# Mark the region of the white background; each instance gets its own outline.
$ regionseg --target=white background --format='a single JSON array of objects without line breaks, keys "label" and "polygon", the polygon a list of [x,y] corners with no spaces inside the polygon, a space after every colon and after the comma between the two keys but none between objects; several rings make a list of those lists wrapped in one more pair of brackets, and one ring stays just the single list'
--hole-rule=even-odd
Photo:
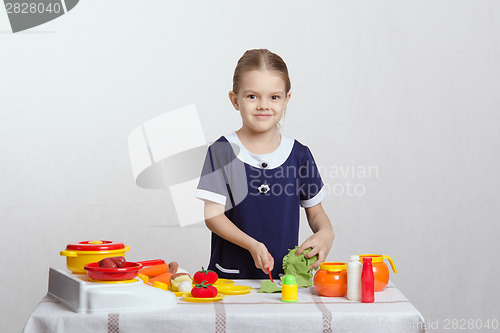
[{"label": "white background", "polygon": [[[379,173],[368,178],[324,174],[324,183],[337,190],[322,202],[337,236],[328,260],[345,262],[352,253],[378,253],[392,256],[399,272],[390,277],[429,322],[450,319],[499,319],[498,267],[500,136],[500,0],[381,1],[166,1],[84,0],[65,16],[23,33],[12,34],[5,11],[0,11],[0,262],[2,266],[0,307],[2,332],[20,332],[29,314],[46,292],[49,266],[65,267],[65,258],[58,254],[69,242],[92,239],[113,239],[131,245],[127,260],[159,258],[174,260],[192,272],[209,262],[210,234],[203,224],[180,229],[170,195],[160,190],[143,190],[134,184],[128,155],[127,138],[132,130],[150,118],[185,105],[196,104],[208,141],[239,128],[240,118],[227,99],[236,62],[247,48],[268,48],[281,55],[288,64],[292,83],[292,93],[283,132],[309,146],[318,164],[328,169],[376,166]],[[364,195],[349,195],[337,185],[350,183],[364,187]],[[306,220],[302,220],[301,241],[310,235]]]}]

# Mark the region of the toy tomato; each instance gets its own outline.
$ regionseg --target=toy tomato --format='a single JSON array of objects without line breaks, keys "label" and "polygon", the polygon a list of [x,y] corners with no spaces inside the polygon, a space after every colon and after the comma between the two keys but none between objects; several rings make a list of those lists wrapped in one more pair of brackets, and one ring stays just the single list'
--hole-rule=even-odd
[{"label": "toy tomato", "polygon": [[212,284],[216,282],[218,280],[218,276],[216,272],[210,270],[206,270],[202,267],[201,271],[196,272],[193,278],[195,284],[200,284],[204,281],[208,284]]},{"label": "toy tomato", "polygon": [[217,296],[218,292],[217,288],[216,288],[209,284],[206,284],[204,280],[201,284],[196,284],[194,288],[192,288],[191,293],[192,297],[203,298],[212,298]]}]

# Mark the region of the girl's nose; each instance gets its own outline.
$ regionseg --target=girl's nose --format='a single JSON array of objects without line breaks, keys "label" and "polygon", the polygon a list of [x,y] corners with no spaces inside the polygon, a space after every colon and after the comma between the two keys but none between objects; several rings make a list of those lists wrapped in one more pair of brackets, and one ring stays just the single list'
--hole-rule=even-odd
[{"label": "girl's nose", "polygon": [[269,108],[267,103],[263,101],[260,101],[260,102],[257,109],[260,110],[265,110]]}]

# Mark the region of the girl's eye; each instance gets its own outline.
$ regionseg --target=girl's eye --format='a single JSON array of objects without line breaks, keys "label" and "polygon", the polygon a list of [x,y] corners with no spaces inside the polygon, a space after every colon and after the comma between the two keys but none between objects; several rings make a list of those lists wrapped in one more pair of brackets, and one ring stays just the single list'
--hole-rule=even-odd
[{"label": "girl's eye", "polygon": [[278,100],[280,97],[277,95],[273,95],[275,96],[272,96],[273,101],[274,100]]},{"label": "girl's eye", "polygon": [[250,99],[254,99],[257,97],[254,95],[248,95],[247,97]]}]

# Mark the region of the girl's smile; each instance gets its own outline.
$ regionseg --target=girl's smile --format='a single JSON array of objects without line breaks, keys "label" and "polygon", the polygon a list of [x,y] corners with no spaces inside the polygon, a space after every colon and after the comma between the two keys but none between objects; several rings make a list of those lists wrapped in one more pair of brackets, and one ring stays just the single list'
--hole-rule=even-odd
[{"label": "girl's smile", "polygon": [[262,115],[258,114],[255,116],[259,119],[267,119],[271,117],[273,115]]}]

